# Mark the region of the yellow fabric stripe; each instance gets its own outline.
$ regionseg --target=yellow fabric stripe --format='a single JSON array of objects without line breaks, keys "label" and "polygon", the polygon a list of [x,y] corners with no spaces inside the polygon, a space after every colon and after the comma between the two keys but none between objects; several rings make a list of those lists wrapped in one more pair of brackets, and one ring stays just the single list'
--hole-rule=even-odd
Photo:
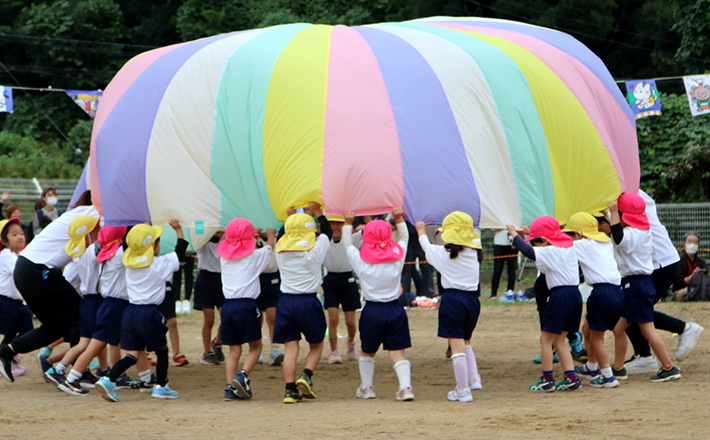
[{"label": "yellow fabric stripe", "polygon": [[501,38],[481,33],[464,32],[471,34],[503,51],[513,59],[526,77],[531,93],[539,114],[548,147],[555,197],[555,217],[559,220],[566,220],[575,212],[592,210],[605,205],[608,201],[616,199],[621,192],[621,187],[612,162],[607,150],[588,115],[574,95],[559,77],[542,61],[522,46]]},{"label": "yellow fabric stripe", "polygon": [[292,206],[298,207],[305,206],[310,201],[319,201],[322,205],[321,188],[328,64],[332,26],[315,25],[306,28],[297,34],[286,47],[276,63],[272,73],[266,99],[263,129],[263,151],[265,178],[272,208],[279,220],[285,220],[287,209]]}]

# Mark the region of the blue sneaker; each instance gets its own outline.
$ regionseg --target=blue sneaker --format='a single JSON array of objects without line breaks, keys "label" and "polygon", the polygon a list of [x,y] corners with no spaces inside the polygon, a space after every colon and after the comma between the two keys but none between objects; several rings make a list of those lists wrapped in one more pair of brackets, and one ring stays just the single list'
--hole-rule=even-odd
[{"label": "blue sneaker", "polygon": [[573,359],[579,362],[586,362],[588,354],[586,350],[582,344],[582,334],[578,332],[575,335],[575,339],[569,342]]},{"label": "blue sneaker", "polygon": [[586,364],[582,366],[575,366],[575,371],[578,376],[584,377],[591,380],[596,379],[600,377],[601,373],[600,369],[594,370],[589,370],[589,369]]},{"label": "blue sneaker", "polygon": [[513,304],[515,303],[515,295],[513,291],[512,290],[508,290],[505,294],[500,297],[499,300],[500,303]]},{"label": "blue sneaker", "polygon": [[115,385],[106,377],[102,377],[95,383],[95,388],[101,395],[101,397],[108,401],[113,402],[118,402],[119,399],[115,391]]},{"label": "blue sneaker", "polygon": [[118,378],[115,384],[115,390],[130,389],[138,389],[140,386],[140,381],[130,377],[124,373],[123,375]]},{"label": "blue sneaker", "polygon": [[579,378],[572,380],[566,377],[556,385],[555,388],[556,391],[575,391],[581,389],[581,379]]},{"label": "blue sneaker", "polygon": [[[559,363],[559,359],[557,353],[553,353],[553,363]],[[533,362],[536,364],[541,364],[541,357],[537,357],[533,359]]]},{"label": "blue sneaker", "polygon": [[599,377],[595,379],[590,381],[590,385],[594,387],[601,388],[611,388],[618,387],[619,383],[615,376],[605,377],[600,375]]},{"label": "blue sneaker", "polygon": [[64,383],[65,375],[62,373],[58,373],[55,369],[54,367],[50,367],[44,374],[45,377],[48,382],[52,383],[56,386],[59,386],[63,381]]},{"label": "blue sneaker", "polygon": [[45,375],[46,372],[53,367],[52,363],[48,360],[48,355],[40,354],[37,356],[38,366],[43,378],[46,382],[50,383],[50,381]]},{"label": "blue sneaker", "polygon": [[251,399],[253,394],[250,385],[250,380],[247,376],[245,370],[243,370],[235,376],[232,382],[233,391],[236,393],[239,398],[246,399]]},{"label": "blue sneaker", "polygon": [[90,370],[91,368],[95,369],[99,367],[99,363],[94,359],[93,358],[89,365]]},{"label": "blue sneaker", "polygon": [[179,397],[179,393],[171,389],[168,385],[162,386],[156,384],[153,388],[152,392],[151,397],[161,399],[174,399]]},{"label": "blue sneaker", "polygon": [[42,355],[46,357],[48,357],[52,354],[53,350],[53,349],[47,346],[44,346],[40,351],[40,355]]},{"label": "blue sneaker", "polygon": [[554,392],[556,389],[554,380],[547,380],[546,381],[544,377],[540,377],[542,378],[535,384],[529,386],[529,390],[535,392]]},{"label": "blue sneaker", "polygon": [[224,394],[224,400],[227,401],[233,401],[238,400],[241,398],[235,393],[235,389],[232,385],[228,385],[225,387]]}]

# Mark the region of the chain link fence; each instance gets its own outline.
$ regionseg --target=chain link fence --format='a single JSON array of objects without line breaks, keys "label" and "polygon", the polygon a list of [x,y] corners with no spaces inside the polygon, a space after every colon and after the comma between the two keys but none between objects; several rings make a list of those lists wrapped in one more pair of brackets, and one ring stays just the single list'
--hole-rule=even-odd
[{"label": "chain link fence", "polygon": [[40,200],[41,189],[51,187],[57,189],[58,202],[56,208],[62,210],[66,210],[70,201],[78,181],[74,180],[46,179],[38,179],[39,189],[32,179],[16,179],[0,178],[0,193],[9,190],[10,194],[9,198],[4,202],[3,211],[3,217],[7,216],[6,210],[10,205],[15,204],[20,206],[22,223],[27,224],[33,219],[35,209],[34,208],[35,203]]}]

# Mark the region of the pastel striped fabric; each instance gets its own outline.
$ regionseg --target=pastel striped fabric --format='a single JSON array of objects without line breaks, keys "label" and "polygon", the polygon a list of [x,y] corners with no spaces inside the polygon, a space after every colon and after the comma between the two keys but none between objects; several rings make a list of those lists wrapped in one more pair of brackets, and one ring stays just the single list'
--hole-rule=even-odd
[{"label": "pastel striped fabric", "polygon": [[124,225],[147,221],[162,224],[175,217],[188,227],[212,230],[239,216],[267,228],[284,220],[289,206],[304,206],[310,200],[321,201],[330,213],[380,214],[402,205],[411,221],[439,222],[453,209],[469,213],[480,228],[524,223],[546,213],[564,221],[575,211],[600,209],[623,191],[637,191],[640,177],[635,122],[625,98],[600,59],[573,37],[553,30],[510,21],[476,18],[437,17],[420,20],[353,27],[295,24],[225,34],[146,52],[129,61],[107,87],[95,118],[88,179],[108,224]]}]

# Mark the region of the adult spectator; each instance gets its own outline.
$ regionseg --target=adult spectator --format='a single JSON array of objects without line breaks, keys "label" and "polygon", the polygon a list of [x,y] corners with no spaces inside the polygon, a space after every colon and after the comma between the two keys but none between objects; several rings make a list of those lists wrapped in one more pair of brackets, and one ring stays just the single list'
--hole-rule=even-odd
[{"label": "adult spectator", "polygon": [[673,285],[674,296],[676,301],[680,301],[687,292],[689,283],[693,275],[700,269],[707,269],[707,265],[705,261],[697,256],[700,241],[700,237],[698,233],[692,232],[685,235],[684,240],[684,249],[681,255],[680,268],[676,279]]},{"label": "adult spectator", "polygon": [[[512,247],[510,238],[506,229],[494,229],[494,258],[494,268],[491,283],[491,299],[496,299],[498,287],[502,275],[504,266],[507,266],[507,292],[512,296],[515,288],[515,284],[517,265],[517,257],[518,251]],[[500,258],[508,254],[509,258]]]},{"label": "adult spectator", "polygon": [[[21,219],[21,210],[19,205],[15,204],[12,204],[7,207],[6,212],[7,218],[16,218]],[[25,243],[28,244],[32,241],[33,237],[34,237],[31,222],[27,225],[20,223],[21,227],[25,236]],[[2,215],[0,212],[0,219],[2,219]]]},{"label": "adult spectator", "polygon": [[64,211],[58,210],[55,207],[58,202],[57,192],[55,188],[49,187],[44,189],[41,195],[41,208],[36,208],[35,215],[33,221],[33,233],[36,237],[45,227],[64,213]]}]

